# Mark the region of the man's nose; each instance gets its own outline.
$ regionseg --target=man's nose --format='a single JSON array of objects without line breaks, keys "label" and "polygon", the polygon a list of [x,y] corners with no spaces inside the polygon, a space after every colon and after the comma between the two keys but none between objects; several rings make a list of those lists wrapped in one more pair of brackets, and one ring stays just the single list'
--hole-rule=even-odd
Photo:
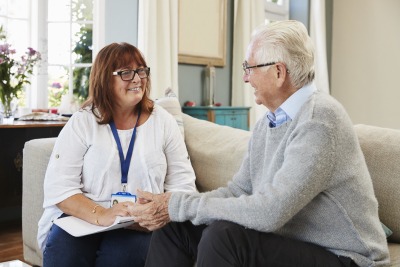
[{"label": "man's nose", "polygon": [[249,75],[247,75],[244,71],[243,73],[243,79],[244,83],[248,83],[249,81]]}]

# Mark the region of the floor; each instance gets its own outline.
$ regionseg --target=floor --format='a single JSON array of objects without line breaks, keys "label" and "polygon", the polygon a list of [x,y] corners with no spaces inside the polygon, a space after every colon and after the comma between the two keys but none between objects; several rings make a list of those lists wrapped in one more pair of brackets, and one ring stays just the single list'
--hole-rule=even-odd
[{"label": "floor", "polygon": [[32,267],[32,266],[22,262],[18,260],[15,260],[11,261],[0,263],[0,267]]},{"label": "floor", "polygon": [[21,219],[17,221],[7,222],[0,223],[0,262],[5,262],[15,260],[19,260],[24,262],[23,253],[22,229],[22,224]]}]

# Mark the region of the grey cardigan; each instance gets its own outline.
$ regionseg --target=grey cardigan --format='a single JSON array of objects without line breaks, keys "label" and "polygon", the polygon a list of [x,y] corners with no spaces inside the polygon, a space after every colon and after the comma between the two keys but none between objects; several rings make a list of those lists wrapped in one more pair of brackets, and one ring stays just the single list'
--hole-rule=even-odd
[{"label": "grey cardigan", "polygon": [[304,103],[293,120],[275,128],[270,128],[266,115],[257,122],[248,144],[248,152],[239,171],[227,187],[204,193],[196,193],[174,192],[170,198],[169,209],[171,220],[181,222],[189,220],[196,224],[210,224],[216,220],[227,220],[261,232],[272,232],[292,238],[320,245],[337,255],[349,257],[360,266],[383,266],[389,264],[389,253],[385,235],[378,217],[378,203],[374,194],[372,182],[353,126],[345,110],[337,101],[327,94],[317,90]]}]

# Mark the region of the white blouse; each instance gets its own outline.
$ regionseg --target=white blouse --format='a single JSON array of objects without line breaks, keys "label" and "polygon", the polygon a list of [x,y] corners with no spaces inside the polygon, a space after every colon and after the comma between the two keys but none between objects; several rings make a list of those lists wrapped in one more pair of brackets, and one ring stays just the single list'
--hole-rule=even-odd
[{"label": "white blouse", "polygon": [[[99,125],[91,110],[87,109],[76,112],[64,127],[57,138],[46,172],[44,184],[44,212],[39,222],[38,236],[37,236],[39,247],[44,251],[53,221],[63,213],[56,205],[71,196],[82,193],[96,203],[106,208],[110,207],[111,194],[123,191],[121,180],[121,168],[118,148],[109,125]],[[145,123],[137,127],[136,134],[128,176],[126,191],[135,194],[137,189],[157,194],[165,192],[184,191],[195,191],[195,174],[190,162],[185,144],[175,119],[159,105],[155,104],[153,112]],[[118,131],[125,158],[134,129]]]}]

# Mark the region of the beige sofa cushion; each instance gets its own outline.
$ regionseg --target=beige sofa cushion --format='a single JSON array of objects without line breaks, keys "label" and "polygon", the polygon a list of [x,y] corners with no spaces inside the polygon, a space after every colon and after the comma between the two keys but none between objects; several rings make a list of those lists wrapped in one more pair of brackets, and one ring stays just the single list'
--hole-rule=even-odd
[{"label": "beige sofa cushion", "polygon": [[37,241],[38,223],[43,213],[44,209],[42,208],[44,199],[43,186],[46,169],[56,140],[56,138],[47,138],[43,139],[37,139],[26,142],[24,147],[23,168],[23,195],[22,216],[23,248],[25,261],[41,266],[42,252],[39,247]]},{"label": "beige sofa cushion", "polygon": [[400,131],[364,125],[356,125],[355,127],[358,137],[373,183],[375,193],[379,203],[379,212],[380,220],[394,233],[387,239],[391,242],[400,243]]},{"label": "beige sofa cushion", "polygon": [[196,183],[197,187],[200,192],[210,191],[219,187],[225,187],[229,181],[231,181],[234,174],[238,171],[247,152],[247,146],[248,140],[251,134],[250,132],[225,126],[221,126],[207,121],[197,119],[183,113],[183,119],[185,131],[185,140],[186,144],[196,176]]},{"label": "beige sofa cushion", "polygon": [[390,243],[388,244],[390,255],[390,265],[388,266],[393,266],[399,267],[400,265],[400,244]]},{"label": "beige sofa cushion", "polygon": [[158,99],[154,101],[154,102],[162,107],[174,117],[177,123],[183,137],[184,137],[184,128],[182,120],[182,113],[180,104],[178,98],[170,87],[169,87],[164,92],[165,96],[164,98]]}]

